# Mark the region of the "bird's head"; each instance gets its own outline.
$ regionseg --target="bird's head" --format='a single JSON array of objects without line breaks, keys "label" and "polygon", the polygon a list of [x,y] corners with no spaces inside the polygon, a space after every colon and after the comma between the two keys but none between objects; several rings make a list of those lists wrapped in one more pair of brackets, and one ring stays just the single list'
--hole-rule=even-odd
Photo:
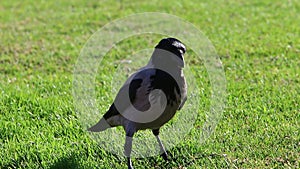
[{"label": "bird's head", "polygon": [[[177,60],[179,66],[182,67],[184,66],[184,60],[183,55],[185,54],[186,50],[186,48],[182,42],[175,38],[165,38],[161,40],[155,47],[154,55],[157,60],[157,61],[161,63],[163,60],[167,60],[169,63],[175,60]],[[169,56],[171,57],[166,57]]]},{"label": "bird's head", "polygon": [[185,55],[186,49],[182,42],[175,38],[164,38],[166,39],[162,39],[155,48],[158,49],[160,49],[168,51],[174,54],[180,58],[180,59],[184,59],[183,58],[184,53]]}]

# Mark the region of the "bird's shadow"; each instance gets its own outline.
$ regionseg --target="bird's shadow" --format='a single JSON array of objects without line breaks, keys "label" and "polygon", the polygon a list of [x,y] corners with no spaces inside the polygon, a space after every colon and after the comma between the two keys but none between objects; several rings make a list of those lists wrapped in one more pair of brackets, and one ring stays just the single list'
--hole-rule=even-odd
[{"label": "bird's shadow", "polygon": [[188,167],[195,164],[196,160],[203,159],[207,158],[211,156],[211,154],[207,154],[200,151],[198,152],[191,153],[191,151],[189,146],[180,145],[182,146],[177,146],[167,151],[168,155],[168,161],[164,160],[162,157],[156,156],[145,158],[136,158],[134,161],[135,165],[136,164],[141,168],[180,168],[181,166]]},{"label": "bird's shadow", "polygon": [[[162,157],[159,157],[159,155],[145,158],[133,158],[133,165],[139,168],[177,168],[181,166],[183,166],[187,167],[194,164],[195,163],[197,159],[193,158],[190,157],[196,155],[194,154],[189,153],[189,147],[187,146],[177,146],[179,147],[174,147],[168,151],[168,156],[169,160],[165,161]],[[50,169],[62,169],[60,168],[69,169],[76,169],[87,168],[78,162],[81,161],[80,158],[84,158],[75,153],[74,153],[73,154],[62,157],[51,166],[50,165]],[[101,158],[101,159],[105,158],[105,160],[111,161],[114,163],[116,162],[120,164],[121,163],[126,169],[126,162],[125,158],[123,158],[110,152],[103,150],[101,151],[105,151],[105,157],[100,154],[96,155],[97,157],[95,158]],[[205,154],[201,152],[197,152],[196,156],[202,158],[206,158],[211,155]],[[111,164],[111,167],[115,165]]]},{"label": "bird's shadow", "polygon": [[76,155],[68,155],[70,156],[66,156],[62,157],[51,166],[50,165],[50,169],[62,169],[62,168],[66,169],[70,169],[81,168],[79,163],[78,162],[77,157],[74,156]]}]

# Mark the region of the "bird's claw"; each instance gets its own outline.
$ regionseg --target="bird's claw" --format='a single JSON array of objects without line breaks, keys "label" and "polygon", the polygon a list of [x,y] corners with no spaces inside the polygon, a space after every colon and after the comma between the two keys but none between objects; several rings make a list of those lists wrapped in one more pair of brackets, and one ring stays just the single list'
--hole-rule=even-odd
[{"label": "bird's claw", "polygon": [[167,153],[163,153],[162,155],[161,153],[161,157],[166,161],[170,161],[169,160]]},{"label": "bird's claw", "polygon": [[134,169],[132,165],[132,162],[130,158],[127,158],[127,163],[128,169]]}]

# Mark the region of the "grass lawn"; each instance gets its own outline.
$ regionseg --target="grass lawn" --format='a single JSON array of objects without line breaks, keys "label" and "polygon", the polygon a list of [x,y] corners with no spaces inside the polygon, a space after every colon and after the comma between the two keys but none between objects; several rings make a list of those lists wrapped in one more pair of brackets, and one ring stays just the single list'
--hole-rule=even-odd
[{"label": "grass lawn", "polygon": [[[196,25],[213,43],[223,63],[227,81],[227,103],[222,117],[213,135],[202,144],[190,138],[198,134],[197,127],[201,126],[203,119],[199,119],[195,124],[195,128],[182,142],[169,151],[173,161],[166,163],[159,156],[143,159],[133,159],[134,167],[140,168],[300,168],[300,26],[300,0],[263,0],[196,1],[180,0],[173,3],[159,0],[137,2],[125,0],[119,1],[55,1],[31,1],[1,0],[0,6],[0,168],[126,168],[125,160],[102,149],[81,127],[74,109],[72,94],[73,69],[81,49],[90,36],[104,25],[114,20],[131,14],[143,12],[163,12],[176,15]],[[125,40],[116,51],[109,53],[114,59],[121,59],[129,49],[155,46],[159,37],[146,35]],[[109,69],[105,69],[98,74],[96,90],[99,102],[99,108],[103,114],[113,99],[107,87],[112,77]],[[208,97],[202,99],[198,117],[203,117],[203,110],[209,109],[209,88],[202,86]],[[201,60],[191,59],[188,63],[196,72],[201,69]],[[207,82],[206,76],[197,76],[198,83]]]}]

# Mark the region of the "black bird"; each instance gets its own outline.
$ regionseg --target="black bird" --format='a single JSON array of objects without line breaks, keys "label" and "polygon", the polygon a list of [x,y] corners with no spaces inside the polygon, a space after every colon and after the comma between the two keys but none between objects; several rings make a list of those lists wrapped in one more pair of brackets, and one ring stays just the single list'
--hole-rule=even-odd
[{"label": "black bird", "polygon": [[119,91],[113,103],[97,124],[88,129],[89,131],[96,132],[102,131],[109,128],[122,125],[126,133],[126,139],[124,147],[124,153],[127,158],[127,164],[129,169],[133,168],[130,156],[132,147],[132,139],[135,133],[139,130],[151,129],[157,140],[160,147],[160,152],[162,157],[167,160],[167,154],[163,145],[159,137],[159,129],[175,115],[176,111],[181,109],[185,102],[187,97],[187,88],[185,78],[183,73],[184,61],[183,55],[185,54],[186,50],[185,46],[178,40],[174,38],[165,38],[160,41],[155,48],[150,60],[147,65],[139,70],[128,78],[128,79]]}]

